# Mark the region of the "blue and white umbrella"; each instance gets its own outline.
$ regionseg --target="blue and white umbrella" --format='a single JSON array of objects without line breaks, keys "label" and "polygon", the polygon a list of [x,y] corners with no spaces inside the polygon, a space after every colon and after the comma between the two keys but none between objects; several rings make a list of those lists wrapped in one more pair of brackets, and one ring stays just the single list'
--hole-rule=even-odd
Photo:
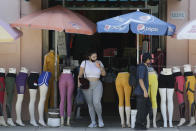
[{"label": "blue and white umbrella", "polygon": [[139,34],[150,35],[173,36],[172,35],[174,34],[176,27],[175,25],[165,22],[156,17],[146,13],[139,11],[135,11],[137,12],[134,12],[118,16],[101,21],[97,22],[97,32],[102,33],[127,33],[131,30],[133,33],[137,34],[137,63],[139,63]]}]

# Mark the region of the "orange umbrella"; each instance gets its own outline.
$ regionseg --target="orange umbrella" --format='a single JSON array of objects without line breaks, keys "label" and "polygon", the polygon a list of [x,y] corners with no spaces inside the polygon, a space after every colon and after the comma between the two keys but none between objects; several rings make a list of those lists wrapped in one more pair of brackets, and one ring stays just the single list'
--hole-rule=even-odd
[{"label": "orange umbrella", "polygon": [[31,14],[20,19],[11,24],[12,26],[16,27],[28,27],[42,29],[53,30],[61,32],[64,31],[68,33],[73,33],[90,35],[94,34],[96,31],[96,24],[95,24],[83,16],[70,10],[58,5],[54,7],[42,10],[38,12]]}]

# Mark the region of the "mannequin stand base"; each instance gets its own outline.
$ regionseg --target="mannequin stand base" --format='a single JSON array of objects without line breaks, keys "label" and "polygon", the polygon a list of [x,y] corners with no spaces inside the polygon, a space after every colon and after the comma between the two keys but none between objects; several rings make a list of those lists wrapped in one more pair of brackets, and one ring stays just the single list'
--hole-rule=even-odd
[{"label": "mannequin stand base", "polygon": [[176,126],[181,126],[185,124],[186,120],[185,118],[181,118],[179,124]]}]

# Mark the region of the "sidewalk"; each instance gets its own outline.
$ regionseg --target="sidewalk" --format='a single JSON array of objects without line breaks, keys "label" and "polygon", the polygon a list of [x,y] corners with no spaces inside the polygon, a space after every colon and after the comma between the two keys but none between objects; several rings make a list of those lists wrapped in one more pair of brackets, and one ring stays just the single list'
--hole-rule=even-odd
[{"label": "sidewalk", "polygon": [[[105,127],[103,128],[87,128],[89,122],[88,118],[84,118],[79,120],[72,120],[71,122],[72,126],[70,127],[66,127],[68,126],[54,128],[46,127],[34,127],[28,124],[27,123],[25,127],[18,127],[20,126],[12,127],[0,127],[0,131],[27,131],[25,130],[32,131],[132,131],[135,129],[127,128],[121,128],[120,122],[119,118],[114,118],[116,117],[110,118],[112,117],[108,117],[104,118]],[[155,128],[151,128],[147,131],[185,131],[183,130],[190,131],[196,131],[196,125],[192,127],[182,126],[184,127],[176,127],[177,123],[174,122],[174,128],[161,128],[163,122],[159,121],[158,120],[157,125],[160,128],[153,129]]]},{"label": "sidewalk", "polygon": [[[105,128],[92,128],[94,129],[83,127],[63,127],[53,128],[45,127],[47,128],[43,127],[34,127],[30,126],[22,127],[0,127],[0,131],[27,131],[25,130],[32,131],[133,131],[134,129],[127,128],[123,128],[123,129],[118,126],[118,127],[115,125],[111,126],[107,125],[106,126]],[[176,127],[172,128],[160,128],[154,129],[152,128],[147,131],[185,131],[183,130],[190,131],[194,131],[196,130],[196,126],[191,127],[187,127],[183,126],[185,127],[179,127],[181,128]]]}]

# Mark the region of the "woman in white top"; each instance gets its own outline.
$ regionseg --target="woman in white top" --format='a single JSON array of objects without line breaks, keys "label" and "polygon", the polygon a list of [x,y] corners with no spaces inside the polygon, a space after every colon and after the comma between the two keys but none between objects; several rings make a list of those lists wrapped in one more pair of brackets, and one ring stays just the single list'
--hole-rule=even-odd
[{"label": "woman in white top", "polygon": [[[90,51],[88,55],[88,59],[90,60],[86,60],[82,62],[80,67],[79,78],[83,77],[83,75],[84,73],[89,81],[90,81],[90,85],[89,89],[83,89],[83,91],[86,101],[88,105],[90,117],[91,119],[91,124],[87,127],[93,128],[97,127],[97,124],[95,118],[95,111],[98,117],[98,123],[99,127],[104,127],[104,125],[102,117],[102,109],[101,100],[103,92],[103,89],[101,81],[99,79],[101,75],[105,77],[106,73],[104,69],[104,67],[101,61],[97,60],[97,55],[96,51]],[[80,82],[78,82],[78,86],[80,87]],[[84,72],[85,70],[85,73]]]}]

